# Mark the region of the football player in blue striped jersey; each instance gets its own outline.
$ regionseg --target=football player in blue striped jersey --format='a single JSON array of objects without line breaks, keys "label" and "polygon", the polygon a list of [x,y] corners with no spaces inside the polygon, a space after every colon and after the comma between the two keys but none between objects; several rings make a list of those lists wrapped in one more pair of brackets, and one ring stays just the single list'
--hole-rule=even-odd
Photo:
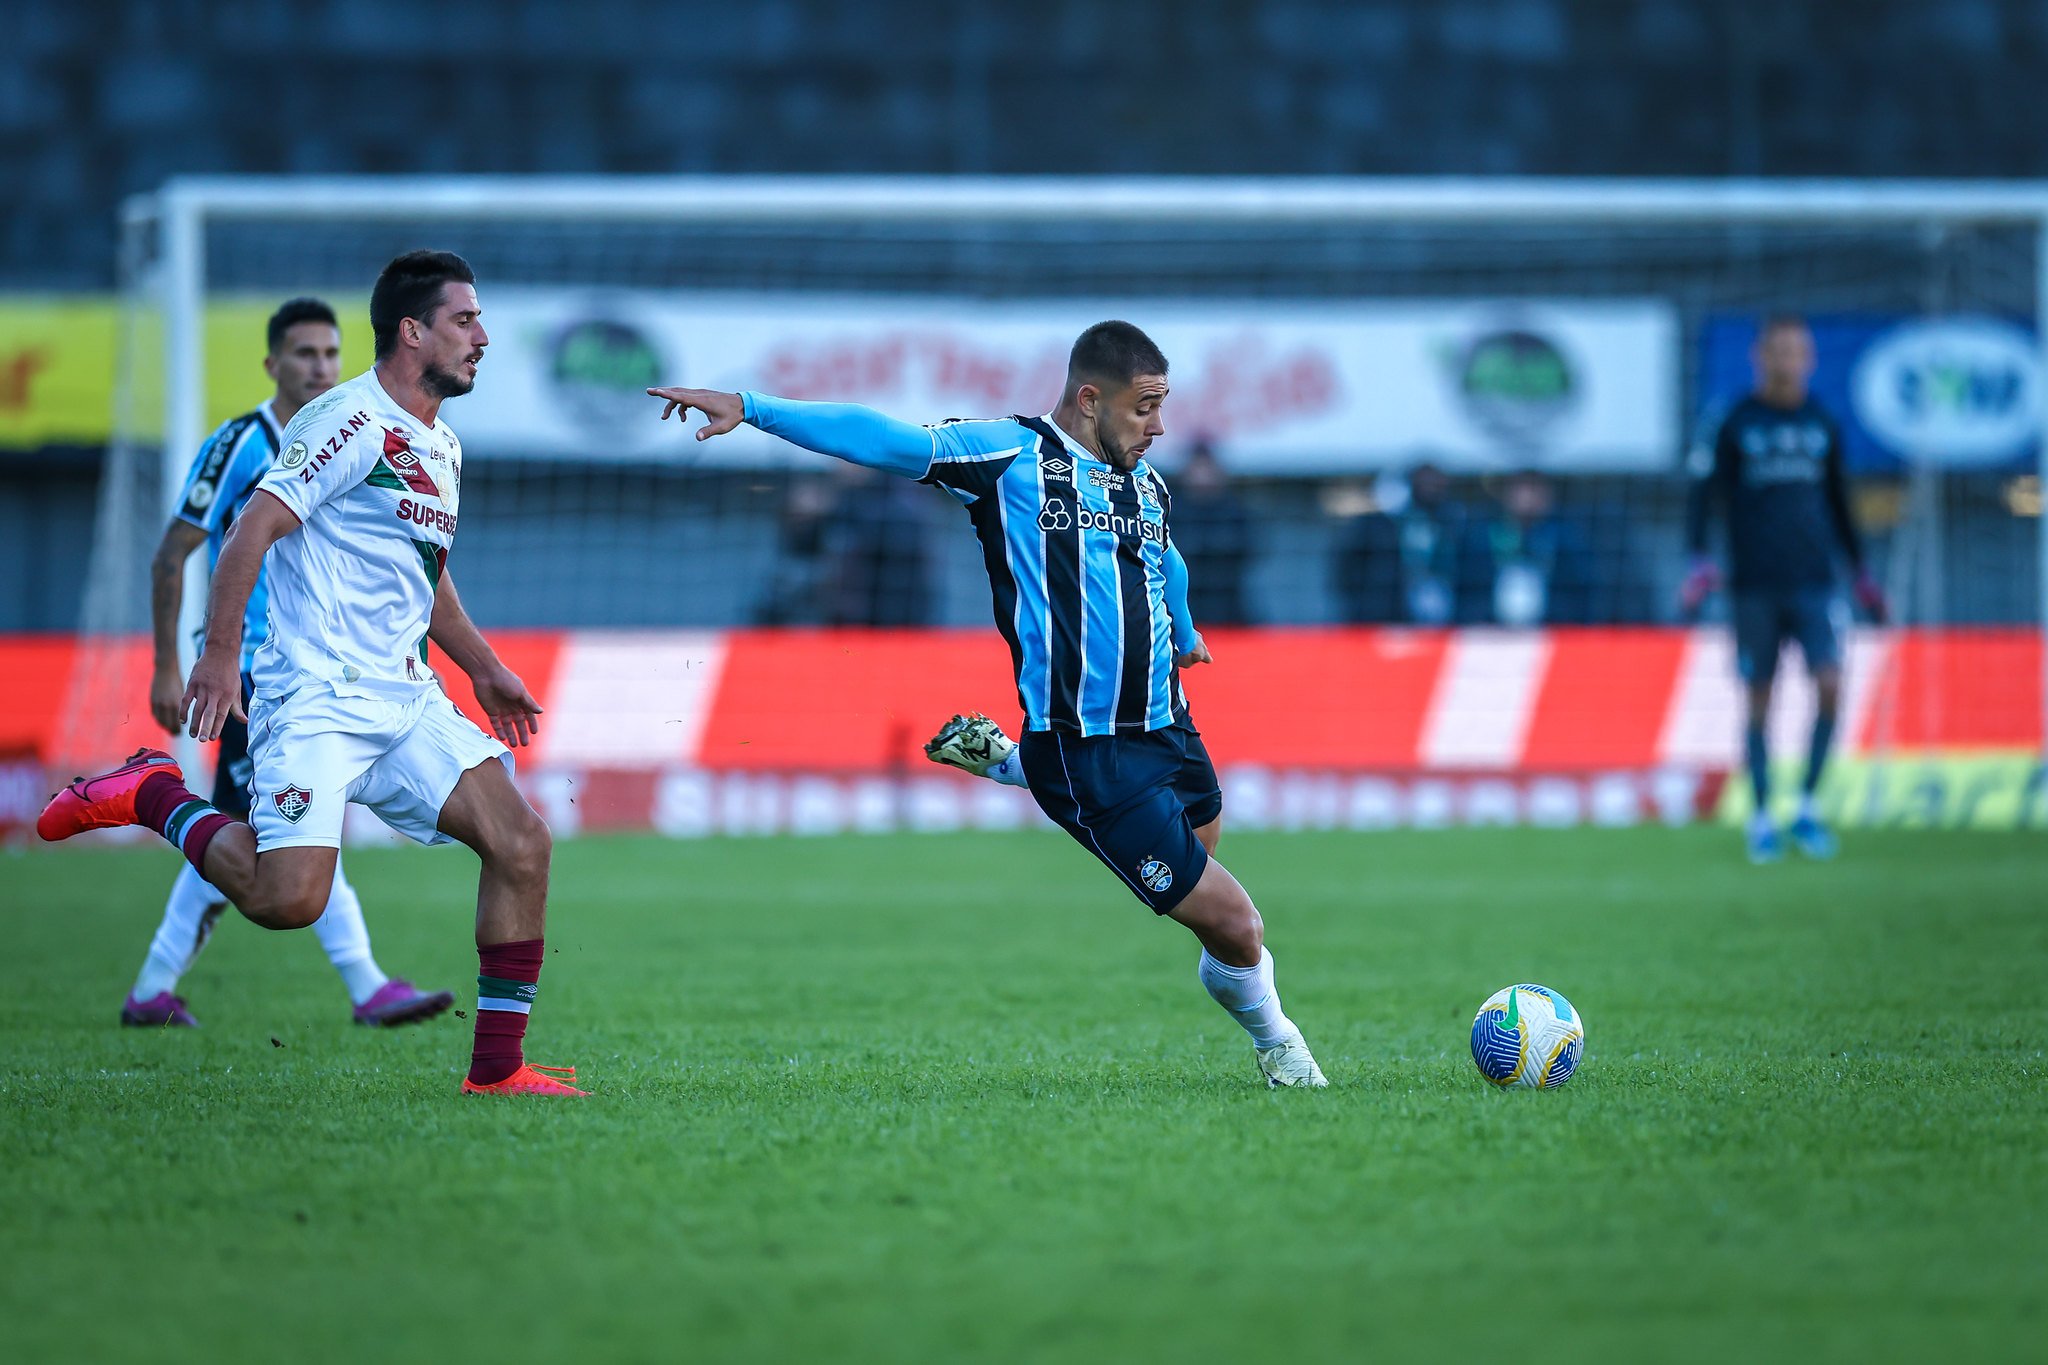
[{"label": "football player in blue striped jersey", "polygon": [[1024,782],[1042,809],[1154,912],[1185,924],[1202,944],[1198,975],[1211,994],[1250,1034],[1258,1067],[1270,1086],[1321,1087],[1327,1083],[1299,1031],[1282,1010],[1260,915],[1248,893],[1212,854],[1223,802],[1214,767],[1190,717],[1178,670],[1208,657],[1185,612],[1185,565],[1170,535],[1171,495],[1144,455],[1165,430],[1162,412],[1169,395],[1167,358],[1131,323],[1110,320],[1089,328],[1074,342],[1061,398],[1048,414],[914,425],[859,406],[675,387],[649,389],[667,416],[703,412],[699,441],[749,425],[808,449],[938,486],[964,505],[980,541],[994,599],[995,624],[1010,649],[1025,723],[1017,753]]}]

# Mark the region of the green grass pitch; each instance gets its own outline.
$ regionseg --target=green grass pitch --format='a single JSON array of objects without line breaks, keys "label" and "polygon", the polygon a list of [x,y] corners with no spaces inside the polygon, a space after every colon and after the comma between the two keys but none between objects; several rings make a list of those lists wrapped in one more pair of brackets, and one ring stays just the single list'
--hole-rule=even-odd
[{"label": "green grass pitch", "polygon": [[[202,1030],[137,1033],[113,1025],[176,862],[159,847],[1,854],[0,1356],[12,1361],[726,1360],[1119,1361],[1441,1360],[1522,1345],[1567,1360],[1983,1360],[2027,1357],[2048,1329],[2047,849],[2028,835],[1852,834],[1838,864],[1747,868],[1731,831],[1710,829],[1228,837],[1223,854],[1263,906],[1286,1000],[1334,1082],[1328,1093],[1270,1093],[1257,1083],[1247,1042],[1197,985],[1194,948],[1056,833],[691,843],[591,838],[557,851],[549,956],[528,1047],[535,1060],[577,1064],[596,1098],[573,1103],[460,1098],[470,1026],[453,1018],[387,1035],[356,1029],[311,933],[272,936],[231,918],[185,985]],[[405,848],[350,853],[383,966],[473,1001],[470,856]],[[1562,1092],[1495,1092],[1471,1067],[1466,1031],[1485,995],[1524,978],[1559,988],[1589,1020],[1586,1060]]]}]

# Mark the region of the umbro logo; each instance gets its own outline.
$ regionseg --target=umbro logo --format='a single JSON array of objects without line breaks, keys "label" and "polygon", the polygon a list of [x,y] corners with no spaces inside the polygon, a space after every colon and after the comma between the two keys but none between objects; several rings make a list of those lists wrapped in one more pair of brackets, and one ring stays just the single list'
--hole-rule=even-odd
[{"label": "umbro logo", "polygon": [[1060,479],[1066,479],[1072,476],[1074,465],[1064,458],[1056,457],[1043,463],[1042,467],[1045,474],[1050,477]]}]

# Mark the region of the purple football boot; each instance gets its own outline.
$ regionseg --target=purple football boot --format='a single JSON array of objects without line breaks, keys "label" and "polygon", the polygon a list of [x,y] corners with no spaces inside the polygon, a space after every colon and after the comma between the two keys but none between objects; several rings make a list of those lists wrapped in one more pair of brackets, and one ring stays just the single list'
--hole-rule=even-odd
[{"label": "purple football boot", "polygon": [[453,994],[447,991],[421,992],[410,982],[401,978],[391,978],[369,999],[354,1008],[354,1018],[357,1024],[376,1027],[385,1027],[423,1021],[441,1013],[453,1005]]},{"label": "purple football boot", "polygon": [[165,990],[147,1000],[139,1001],[131,994],[125,1001],[120,1016],[120,1024],[131,1027],[198,1027],[197,1021],[188,1011],[184,999]]}]

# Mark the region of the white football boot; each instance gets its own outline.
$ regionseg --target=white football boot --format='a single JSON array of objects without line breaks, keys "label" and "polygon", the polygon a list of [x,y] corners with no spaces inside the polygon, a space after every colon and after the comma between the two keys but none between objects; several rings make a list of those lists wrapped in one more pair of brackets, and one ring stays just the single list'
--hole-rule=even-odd
[{"label": "white football boot", "polygon": [[1328,1081],[1313,1058],[1303,1038],[1298,1035],[1269,1048],[1255,1048],[1257,1063],[1270,1088],[1289,1087],[1327,1088]]},{"label": "white football boot", "polygon": [[924,747],[930,761],[955,767],[978,777],[985,777],[991,769],[1008,758],[1016,746],[995,721],[980,713],[955,714]]}]

